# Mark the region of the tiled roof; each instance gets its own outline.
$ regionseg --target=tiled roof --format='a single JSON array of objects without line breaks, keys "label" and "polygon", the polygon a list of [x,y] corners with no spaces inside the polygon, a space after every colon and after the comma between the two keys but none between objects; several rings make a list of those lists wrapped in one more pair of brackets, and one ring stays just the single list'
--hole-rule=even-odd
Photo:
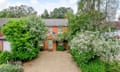
[{"label": "tiled roof", "polygon": [[9,19],[7,18],[0,18],[0,28],[2,26],[7,22],[8,22]]},{"label": "tiled roof", "polygon": [[[68,24],[68,20],[66,19],[43,19],[43,21],[44,21],[46,26],[67,26]],[[0,28],[2,26],[11,19],[16,19],[14,18],[0,18]]]},{"label": "tiled roof", "polygon": [[48,26],[68,26],[68,20],[66,19],[43,19],[47,27]]}]

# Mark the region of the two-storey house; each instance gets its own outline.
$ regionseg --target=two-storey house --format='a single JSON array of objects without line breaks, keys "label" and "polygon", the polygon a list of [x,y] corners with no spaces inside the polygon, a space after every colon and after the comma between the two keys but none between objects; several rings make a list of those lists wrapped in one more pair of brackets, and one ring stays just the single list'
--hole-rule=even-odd
[{"label": "two-storey house", "polygon": [[[47,27],[48,27],[48,31],[50,32],[48,32],[46,41],[44,43],[44,48],[48,50],[56,50],[56,48],[58,44],[58,42],[53,39],[56,34],[62,33],[67,31],[68,27],[68,20],[66,19],[45,19],[44,21]],[[67,42],[63,42],[63,44],[66,48],[68,45],[68,43]]]},{"label": "two-storey house", "polygon": [[[66,19],[43,19],[43,22],[44,20],[46,27],[47,25],[48,30],[47,37],[45,41],[44,41],[42,45],[43,45],[44,50],[56,50],[56,48],[58,44],[58,42],[53,39],[56,34],[65,32],[66,30],[67,32],[68,26],[68,20]],[[4,34],[3,36],[0,32],[0,50],[6,51],[4,50],[10,51],[11,50],[10,47],[10,43],[7,41],[5,39]],[[9,18],[1,18],[0,21],[0,27],[1,27],[9,21]],[[68,43],[65,41],[64,43],[63,41],[63,45],[66,47],[68,47]]]}]

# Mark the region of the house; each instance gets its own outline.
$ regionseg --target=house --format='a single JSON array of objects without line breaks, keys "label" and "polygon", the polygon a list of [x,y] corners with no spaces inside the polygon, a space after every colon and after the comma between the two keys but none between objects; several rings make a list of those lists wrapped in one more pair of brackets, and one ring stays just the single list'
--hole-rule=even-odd
[{"label": "house", "polygon": [[[6,42],[4,35],[0,32],[0,51],[11,51],[10,44],[7,40]],[[1,18],[0,21],[0,27],[2,27],[8,20],[8,18]]]},{"label": "house", "polygon": [[[43,21],[44,21],[46,26],[48,27],[48,31],[50,32],[47,33],[47,37],[45,41],[43,42],[43,46],[44,50],[56,50],[56,48],[58,44],[58,42],[53,39],[56,34],[65,32],[66,30],[67,32],[68,26],[68,20],[66,19],[43,19]],[[4,50],[10,51],[10,44],[7,40],[6,42],[4,35],[0,33],[0,50],[6,51]],[[8,22],[10,18],[1,18],[0,21],[0,27],[1,27],[5,24],[7,23],[5,22]],[[63,44],[67,49],[68,45],[67,41],[64,41]]]},{"label": "house", "polygon": [[[44,19],[44,21],[47,27],[48,27],[49,33],[47,34],[48,36],[45,42],[44,43],[44,49],[47,50],[56,50],[57,44],[58,46],[58,41],[56,41],[53,39],[56,34],[62,33],[67,31],[68,27],[68,20],[66,19]],[[66,49],[68,46],[68,45],[67,41],[64,41],[63,44],[65,47]]]}]

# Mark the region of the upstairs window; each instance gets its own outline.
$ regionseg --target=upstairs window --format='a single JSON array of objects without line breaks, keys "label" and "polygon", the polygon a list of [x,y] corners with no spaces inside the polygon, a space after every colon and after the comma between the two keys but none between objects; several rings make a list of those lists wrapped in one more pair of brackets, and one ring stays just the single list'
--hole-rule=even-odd
[{"label": "upstairs window", "polygon": [[53,28],[49,27],[49,33],[52,34],[52,29]]},{"label": "upstairs window", "polygon": [[62,27],[59,27],[58,29],[58,33],[62,33]]}]

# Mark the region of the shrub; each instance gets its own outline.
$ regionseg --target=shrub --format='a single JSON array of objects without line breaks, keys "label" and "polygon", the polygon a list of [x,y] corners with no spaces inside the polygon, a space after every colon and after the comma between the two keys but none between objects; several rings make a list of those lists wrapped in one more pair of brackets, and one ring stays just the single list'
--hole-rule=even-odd
[{"label": "shrub", "polygon": [[106,38],[102,36],[100,36],[99,32],[94,32],[87,31],[83,32],[80,32],[82,33],[75,35],[77,36],[73,38],[73,41],[72,39],[70,46],[71,44],[71,49],[74,49],[78,51],[78,53],[81,53],[79,54],[89,52],[93,52],[94,57],[95,56],[98,56],[102,58],[100,59],[107,60],[114,60],[117,54],[118,55],[119,55],[120,49],[120,40],[119,39],[111,38]]},{"label": "shrub", "polygon": [[54,36],[53,38],[55,41],[62,42],[65,40],[68,40],[68,32],[62,32],[64,33],[59,33],[55,35]]},{"label": "shrub", "polygon": [[62,45],[58,45],[56,49],[58,50],[56,51],[64,51],[65,47]]},{"label": "shrub", "polygon": [[87,64],[85,64],[81,66],[82,72],[106,72],[105,69],[104,63],[98,59],[94,60]]},{"label": "shrub", "polygon": [[23,68],[21,66],[15,65],[6,64],[2,64],[1,66],[0,64],[0,72],[23,72]]},{"label": "shrub", "polygon": [[35,48],[25,51],[22,50],[24,49],[17,51],[14,52],[15,57],[17,60],[28,61],[32,60],[32,59],[37,57],[40,50],[38,49],[40,48]]},{"label": "shrub", "polygon": [[3,52],[1,51],[0,51],[1,54]]},{"label": "shrub", "polygon": [[79,65],[85,64],[89,63],[89,62],[93,57],[93,53],[91,52],[81,53],[81,54],[76,50],[71,50],[71,53],[74,59],[77,63]]},{"label": "shrub", "polygon": [[30,60],[36,57],[37,57],[38,53],[40,50],[38,46],[39,46],[39,42],[45,39],[46,35],[46,27],[43,22],[41,18],[37,16],[30,16],[28,17],[22,18],[15,20],[10,20],[4,27],[3,25],[2,31],[4,35],[5,35],[7,40],[11,43],[11,48],[14,55],[16,59],[18,59],[22,61],[25,61]]},{"label": "shrub", "polygon": [[76,62],[78,66],[79,66],[82,71],[83,72],[105,72],[105,67],[103,62],[98,59],[100,58],[94,57],[93,58],[93,53],[91,52],[85,53],[81,53],[81,54],[77,51],[76,50],[72,50],[71,53],[73,57],[73,58]]},{"label": "shrub", "polygon": [[[100,35],[99,32],[95,32],[85,31],[86,32],[81,32],[81,33],[76,35],[76,37],[74,37],[70,44],[71,46],[71,52],[72,56],[77,63],[78,67],[79,66],[83,72],[111,72],[109,71],[114,72],[120,72],[119,69],[120,69],[119,66],[113,63],[112,64],[112,65],[108,63],[111,61],[112,61],[116,60],[116,56],[119,55],[120,47],[120,41],[119,39],[111,38],[107,37],[107,38]],[[101,61],[102,60],[104,61]]]},{"label": "shrub", "polygon": [[43,52],[44,48],[43,46],[39,46],[41,52],[42,50]]},{"label": "shrub", "polygon": [[10,52],[4,51],[5,52],[1,52],[0,55],[0,64],[6,63],[14,58],[13,57],[13,56]]},{"label": "shrub", "polygon": [[120,62],[112,61],[114,62],[106,62],[105,64],[106,68],[106,72],[120,72]]}]

